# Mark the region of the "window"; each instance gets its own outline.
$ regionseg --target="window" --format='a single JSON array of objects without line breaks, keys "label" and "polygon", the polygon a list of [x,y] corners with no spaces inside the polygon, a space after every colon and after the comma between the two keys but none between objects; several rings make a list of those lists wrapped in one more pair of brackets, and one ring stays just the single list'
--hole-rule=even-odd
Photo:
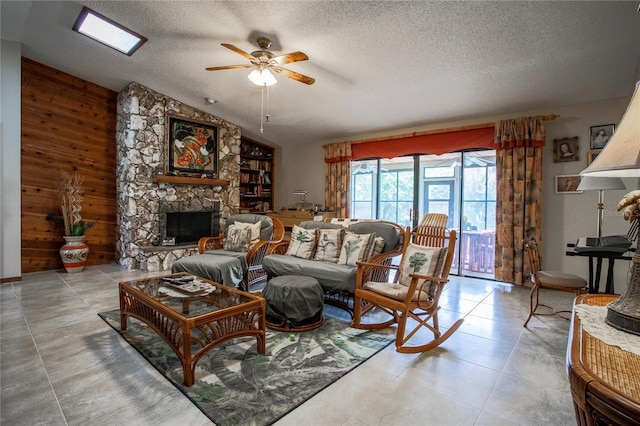
[{"label": "window", "polygon": [[493,278],[493,258],[496,210],[496,181],[495,150],[485,150],[437,155],[425,155],[376,160],[351,161],[351,217],[363,219],[370,218],[392,221],[404,226],[415,226],[426,213],[444,213],[448,215],[448,227],[459,231],[458,253],[452,268],[452,273]]},{"label": "window", "polygon": [[401,169],[395,170],[381,170],[380,177],[379,205],[380,211],[377,218],[394,222],[404,226],[411,225],[411,213],[413,206],[413,170]]},{"label": "window", "polygon": [[377,173],[376,160],[366,160],[351,163],[351,178],[352,198],[350,210],[352,218],[372,218],[376,217]]}]

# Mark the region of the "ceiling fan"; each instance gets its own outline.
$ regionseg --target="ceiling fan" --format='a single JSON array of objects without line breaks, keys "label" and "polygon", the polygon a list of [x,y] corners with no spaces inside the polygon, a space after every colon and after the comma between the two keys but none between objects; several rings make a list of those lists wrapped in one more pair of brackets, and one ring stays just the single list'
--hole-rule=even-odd
[{"label": "ceiling fan", "polygon": [[249,79],[255,84],[259,86],[275,84],[277,82],[271,71],[280,74],[280,73],[291,79],[310,85],[314,83],[315,79],[285,68],[281,66],[283,65],[308,60],[308,56],[302,52],[298,51],[283,55],[275,56],[272,52],[268,51],[272,43],[267,37],[258,37],[257,40],[260,49],[249,54],[236,46],[222,42],[223,46],[239,54],[249,60],[252,64],[240,65],[234,65],[211,67],[205,69],[211,71],[230,69],[255,68],[249,75]]}]

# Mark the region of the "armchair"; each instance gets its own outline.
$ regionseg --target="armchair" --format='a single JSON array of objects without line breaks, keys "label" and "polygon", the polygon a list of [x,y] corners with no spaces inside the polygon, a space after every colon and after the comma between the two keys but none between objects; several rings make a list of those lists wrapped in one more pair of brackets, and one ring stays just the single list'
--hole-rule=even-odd
[{"label": "armchair", "polygon": [[[456,230],[450,230],[440,234],[438,227],[426,227],[420,235],[434,244],[429,246],[410,243],[404,246],[400,266],[380,265],[364,262],[359,262],[356,278],[354,313],[352,327],[364,329],[381,329],[397,322],[397,327],[395,343],[397,351],[403,353],[415,353],[427,351],[438,346],[452,335],[462,325],[463,319],[459,319],[444,333],[440,331],[438,321],[439,299],[447,281],[455,250]],[[416,345],[411,339],[423,326],[433,333],[434,338],[428,342]],[[390,315],[391,319],[381,322],[368,322],[367,314],[375,308]],[[391,282],[378,281],[381,269],[394,272]],[[407,333],[408,320],[413,328]],[[429,234],[429,228],[435,231]],[[413,241],[417,235],[413,232]]]},{"label": "armchair", "polygon": [[[282,241],[284,234],[284,226],[279,219],[257,214],[236,214],[228,217],[225,221],[225,232],[217,236],[201,238],[198,243],[199,254],[183,258],[175,262],[172,267],[172,272],[186,272],[212,280],[226,285],[243,288],[247,292],[252,285],[266,279],[266,274],[262,267],[262,261],[270,244]],[[242,245],[240,232],[231,227],[238,222],[244,224],[260,224],[257,240]],[[238,244],[232,244],[231,238],[236,239]],[[229,235],[230,228],[234,231],[233,235]]]}]

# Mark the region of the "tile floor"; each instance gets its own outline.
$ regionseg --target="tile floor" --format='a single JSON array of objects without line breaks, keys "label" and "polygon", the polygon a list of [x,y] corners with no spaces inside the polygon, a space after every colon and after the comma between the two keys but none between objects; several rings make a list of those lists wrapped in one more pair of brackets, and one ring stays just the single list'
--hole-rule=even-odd
[{"label": "tile floor", "polygon": [[[457,332],[439,348],[424,354],[412,355],[398,354],[391,345],[280,420],[278,425],[575,425],[573,407],[565,371],[565,359],[569,322],[557,317],[533,317],[528,330],[522,327],[527,311],[528,289],[478,279],[453,277],[442,298],[441,325],[446,327],[462,315],[466,320]],[[97,312],[118,308],[117,282],[146,275],[138,271],[126,271],[114,264],[91,267],[80,273],[49,272],[25,274],[21,282],[0,284],[0,424],[9,425],[211,425],[210,420],[98,317]],[[549,292],[542,295],[550,303],[571,309],[571,295]]]}]

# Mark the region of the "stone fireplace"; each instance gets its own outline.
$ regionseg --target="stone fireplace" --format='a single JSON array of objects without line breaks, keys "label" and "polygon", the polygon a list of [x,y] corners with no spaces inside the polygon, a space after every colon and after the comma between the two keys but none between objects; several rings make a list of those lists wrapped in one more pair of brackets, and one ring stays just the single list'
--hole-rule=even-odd
[{"label": "stone fireplace", "polygon": [[[225,218],[239,210],[240,130],[238,126],[189,106],[135,83],[130,83],[118,96],[117,129],[117,215],[118,237],[116,249],[119,264],[128,269],[140,269],[151,272],[169,270],[174,261],[182,257],[197,253],[197,244],[179,244],[175,246],[162,246],[158,244],[166,237],[167,212],[214,213],[220,227]],[[167,177],[166,160],[165,119],[168,113],[196,120],[209,122],[218,126],[218,177],[226,184],[214,184],[208,179],[184,181],[158,178]]]}]

